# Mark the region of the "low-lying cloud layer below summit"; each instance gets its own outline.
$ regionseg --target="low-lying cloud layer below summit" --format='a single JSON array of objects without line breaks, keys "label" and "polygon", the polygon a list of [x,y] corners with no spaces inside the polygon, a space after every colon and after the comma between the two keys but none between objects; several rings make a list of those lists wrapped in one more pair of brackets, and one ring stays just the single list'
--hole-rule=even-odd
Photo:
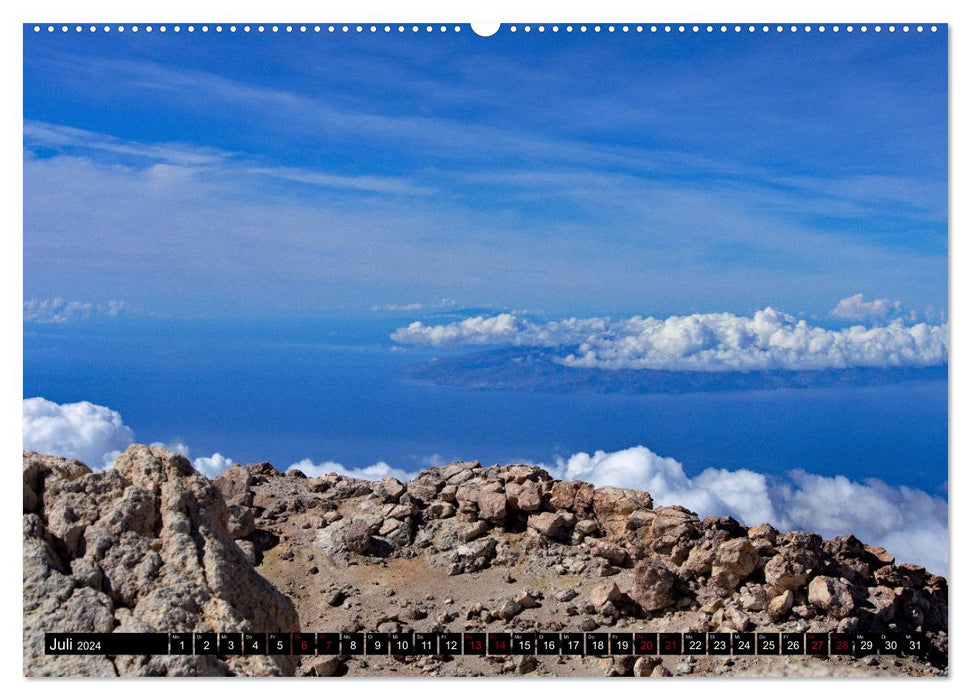
[{"label": "low-lying cloud layer below summit", "polygon": [[512,313],[472,317],[446,324],[427,325],[418,320],[390,335],[396,343],[439,347],[466,346],[540,347],[561,349],[555,361],[567,367],[613,370],[636,369],[713,372],[724,371],[840,369],[858,367],[910,367],[939,366],[947,363],[947,323],[909,323],[901,319],[874,326],[855,325],[834,330],[812,325],[804,320],[768,307],[746,318],[729,313],[693,314],[662,319],[638,316],[617,320],[607,317],[575,318],[539,323]]},{"label": "low-lying cloud layer below summit", "polygon": [[[730,515],[749,526],[769,522],[781,529],[802,529],[817,532],[827,537],[851,533],[863,540],[886,547],[902,562],[916,562],[939,574],[947,573],[948,553],[947,500],[916,489],[890,485],[873,478],[859,483],[844,476],[829,477],[795,470],[782,479],[744,469],[732,470],[709,468],[692,477],[676,459],[659,456],[646,447],[638,446],[613,452],[577,453],[544,466],[555,478],[587,480],[598,486],[619,486],[649,491],[658,505],[682,505],[702,515]],[[135,440],[135,435],[115,410],[85,402],[61,405],[38,397],[24,400],[23,449],[79,459],[94,469],[109,468],[119,451]],[[313,477],[332,472],[374,481],[388,475],[407,481],[415,474],[381,462],[362,468],[348,468],[336,462],[306,459],[289,466]],[[234,463],[231,458],[218,453],[193,460],[194,468],[212,479]],[[187,456],[189,449],[182,444],[166,446]]]}]

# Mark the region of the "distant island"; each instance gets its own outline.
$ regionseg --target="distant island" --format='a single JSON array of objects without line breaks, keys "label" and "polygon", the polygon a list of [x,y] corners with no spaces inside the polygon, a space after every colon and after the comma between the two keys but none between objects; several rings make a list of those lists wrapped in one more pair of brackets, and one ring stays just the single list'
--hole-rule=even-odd
[{"label": "distant island", "polygon": [[798,370],[701,371],[635,369],[614,370],[568,366],[556,361],[565,349],[531,348],[504,348],[429,360],[402,366],[396,371],[409,378],[438,385],[478,389],[518,390],[563,393],[671,394],[849,386],[877,386],[917,380],[947,379],[947,365],[902,367],[857,367],[833,369]]}]

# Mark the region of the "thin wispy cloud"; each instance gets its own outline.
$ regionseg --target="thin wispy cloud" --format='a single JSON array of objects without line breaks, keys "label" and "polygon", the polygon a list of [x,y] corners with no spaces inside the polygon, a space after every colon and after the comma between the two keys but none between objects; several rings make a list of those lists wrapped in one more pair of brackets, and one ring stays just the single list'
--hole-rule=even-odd
[{"label": "thin wispy cloud", "polygon": [[416,186],[401,178],[396,178],[373,176],[351,176],[294,168],[265,168],[253,167],[245,169],[247,173],[300,183],[340,189],[356,190],[381,194],[396,195],[426,196],[435,193],[433,188]]},{"label": "thin wispy cloud", "polygon": [[36,323],[67,323],[101,317],[114,318],[131,312],[131,307],[126,301],[118,300],[109,300],[103,304],[97,304],[85,301],[71,301],[60,298],[50,299],[28,299],[23,302],[23,320]]},{"label": "thin wispy cloud", "polygon": [[27,119],[24,121],[23,132],[25,144],[31,147],[40,147],[100,152],[143,159],[156,163],[168,163],[187,166],[204,166],[213,165],[232,157],[231,153],[208,147],[178,143],[150,143],[120,139],[111,135],[72,127]]},{"label": "thin wispy cloud", "polygon": [[[155,264],[186,280],[200,303],[226,313],[222,280],[233,273],[229,262],[255,258],[271,289],[255,298],[268,306],[323,303],[367,309],[459,294],[495,308],[538,307],[576,313],[630,312],[629,305],[649,301],[652,311],[689,313],[729,297],[736,312],[767,302],[824,316],[849,277],[863,288],[888,288],[909,307],[941,306],[946,255],[946,166],[932,146],[946,137],[946,111],[936,106],[947,85],[937,81],[938,42],[915,58],[886,46],[803,45],[801,55],[839,56],[839,63],[807,63],[768,45],[741,45],[727,56],[693,37],[691,62],[661,45],[603,43],[585,47],[584,56],[599,56],[616,68],[607,76],[572,50],[570,39],[526,60],[516,41],[483,44],[361,37],[279,51],[274,43],[250,48],[268,72],[253,72],[216,53],[146,51],[137,58],[109,40],[86,39],[70,50],[30,36],[25,81],[50,85],[66,98],[59,106],[27,94],[25,222],[31,232],[25,258],[67,259],[114,284],[116,270],[135,264],[127,246],[84,246],[82,240],[114,242],[128,226],[114,211],[139,219]],[[780,74],[825,93],[810,104],[780,100],[763,86],[778,85]],[[64,246],[66,221],[88,232]],[[911,66],[927,79],[901,78],[900,66]],[[195,38],[159,37],[161,47]],[[88,120],[82,115],[110,113],[111,119]],[[30,296],[54,296],[49,290],[30,289]],[[145,296],[165,298],[157,285]]]}]

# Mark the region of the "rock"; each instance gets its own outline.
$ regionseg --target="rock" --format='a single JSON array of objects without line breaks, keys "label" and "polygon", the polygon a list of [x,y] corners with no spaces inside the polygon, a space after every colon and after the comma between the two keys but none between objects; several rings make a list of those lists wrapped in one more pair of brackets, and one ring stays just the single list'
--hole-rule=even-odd
[{"label": "rock", "polygon": [[531,514],[528,519],[528,527],[551,539],[563,539],[567,533],[567,528],[569,520],[563,513],[555,513],[543,512]]},{"label": "rock", "polygon": [[434,501],[429,504],[425,511],[425,517],[429,519],[445,519],[454,516],[456,511],[455,506],[450,503],[443,501]]},{"label": "rock", "polygon": [[651,677],[671,677],[672,675],[670,671],[664,666],[661,664],[657,664],[654,668],[651,673]]},{"label": "rock", "polygon": [[892,565],[895,563],[895,559],[885,548],[873,545],[865,545],[864,548],[866,552],[876,559],[879,564],[886,565]]},{"label": "rock", "polygon": [[456,489],[456,501],[460,507],[468,507],[473,506],[478,509],[478,499],[480,490],[478,484],[463,484]]},{"label": "rock", "polygon": [[808,590],[808,601],[821,611],[835,618],[840,619],[847,617],[851,614],[856,606],[849,586],[840,580],[830,576],[815,576],[810,583]]},{"label": "rock", "polygon": [[770,618],[774,622],[778,622],[785,618],[791,612],[795,600],[795,596],[791,590],[785,590],[784,592],[771,599],[767,605],[766,610]]},{"label": "rock", "polygon": [[401,632],[401,625],[398,620],[391,619],[393,620],[386,620],[378,624],[376,631],[383,634],[393,634]]},{"label": "rock", "polygon": [[590,601],[598,611],[609,602],[617,602],[623,597],[616,583],[612,582],[607,582],[595,586],[590,593],[589,597]]},{"label": "rock", "polygon": [[867,603],[875,619],[884,622],[888,621],[896,615],[897,594],[895,589],[881,585],[880,586],[872,587],[867,590]]},{"label": "rock", "polygon": [[508,621],[517,616],[523,609],[523,607],[513,599],[506,599],[497,612],[498,616],[502,619]]},{"label": "rock", "polygon": [[530,673],[538,668],[538,662],[535,656],[523,656],[515,668],[516,673],[522,675]]},{"label": "rock", "polygon": [[417,477],[409,481],[406,487],[407,493],[418,501],[424,503],[428,503],[435,500],[444,481],[433,472],[423,472]]},{"label": "rock", "polygon": [[634,511],[642,509],[651,509],[653,505],[650,495],[644,492],[616,487],[604,487],[595,490],[593,496],[593,509],[597,519],[604,531],[610,536],[620,537],[626,532],[628,518]]},{"label": "rock", "polygon": [[361,554],[367,553],[371,545],[371,535],[375,531],[376,527],[374,523],[367,519],[359,517],[355,517],[350,523],[347,523],[343,531],[343,544],[346,551]]},{"label": "rock", "polygon": [[396,502],[406,491],[406,487],[397,479],[389,476],[382,479],[378,488],[377,493],[384,498],[386,502]]},{"label": "rock", "polygon": [[738,600],[742,608],[747,611],[760,611],[765,609],[768,601],[768,595],[764,587],[759,585],[749,585],[744,587],[740,592]]},{"label": "rock", "polygon": [[555,509],[564,510],[574,510],[574,501],[579,484],[579,482],[565,481],[554,483],[550,493],[550,506]]},{"label": "rock", "polygon": [[729,592],[737,589],[739,582],[743,580],[755,570],[761,562],[760,557],[751,543],[747,538],[737,538],[727,541],[718,547],[713,561],[710,580],[712,585],[724,592]]},{"label": "rock", "polygon": [[818,558],[809,551],[792,548],[786,548],[768,560],[764,568],[765,581],[778,592],[782,592],[786,590],[796,590],[805,585],[818,564]]},{"label": "rock", "polygon": [[661,664],[661,659],[657,657],[645,656],[639,656],[635,662],[633,668],[633,675],[636,677],[650,677],[655,667]]},{"label": "rock", "polygon": [[560,589],[554,593],[554,598],[559,602],[567,602],[574,599],[578,596],[578,592],[573,588],[568,588],[564,589]]},{"label": "rock", "polygon": [[575,531],[582,535],[593,535],[599,532],[599,525],[594,519],[584,519],[579,521],[578,521],[575,527]]},{"label": "rock", "polygon": [[255,567],[258,563],[258,558],[256,548],[253,542],[245,540],[237,540],[236,543],[244,557],[244,558],[250,565]]},{"label": "rock", "polygon": [[539,603],[531,591],[525,590],[518,594],[514,599],[516,603],[525,609],[529,609],[539,607]]},{"label": "rock", "polygon": [[539,485],[535,482],[527,481],[521,484],[513,483],[507,484],[505,490],[508,508],[514,512],[534,512],[539,510],[542,503],[542,499]]},{"label": "rock", "polygon": [[479,517],[490,522],[497,523],[503,522],[506,518],[506,498],[505,494],[480,491],[478,499],[479,507]]},{"label": "rock", "polygon": [[326,594],[324,599],[327,604],[332,607],[339,607],[344,601],[346,596],[344,590],[337,589]]},{"label": "rock", "polygon": [[608,657],[602,660],[601,664],[605,667],[605,676],[610,677],[619,677],[632,676],[636,657],[628,655],[618,656]]},{"label": "rock", "polygon": [[[116,460],[115,469],[95,473],[60,459],[24,453],[25,480],[47,522],[33,513],[24,514],[23,578],[24,674],[31,676],[64,675],[161,675],[204,676],[293,674],[295,658],[260,656],[140,656],[116,657],[113,664],[105,657],[93,656],[73,660],[43,655],[43,633],[50,630],[85,632],[162,632],[174,629],[204,631],[272,629],[288,632],[299,630],[295,607],[283,594],[258,575],[228,528],[230,513],[220,488],[195,471],[185,458],[162,448],[132,445]],[[49,544],[56,539],[64,544],[56,550]]]},{"label": "rock", "polygon": [[622,566],[627,563],[629,556],[626,550],[621,546],[613,542],[603,540],[596,543],[591,551],[591,555],[601,557],[605,559],[610,563],[617,566]]},{"label": "rock", "polygon": [[595,630],[599,626],[597,622],[591,617],[586,617],[580,621],[579,626],[579,630],[586,632]]},{"label": "rock", "polygon": [[321,658],[313,663],[313,669],[318,677],[333,677],[341,667],[341,662],[339,656],[328,656]]},{"label": "rock", "polygon": [[652,557],[643,560],[636,565],[633,571],[633,586],[629,594],[630,598],[648,612],[659,610],[675,603],[676,599],[674,591],[676,580],[675,575],[662,560],[656,557]]},{"label": "rock", "polygon": [[720,542],[713,540],[705,540],[700,543],[691,549],[689,554],[685,561],[680,565],[680,575],[686,579],[690,579],[709,574],[712,568]]},{"label": "rock", "polygon": [[779,533],[777,529],[768,523],[749,528],[747,532],[747,537],[751,540],[765,540],[774,545],[776,544]]},{"label": "rock", "polygon": [[227,503],[235,503],[243,505],[252,505],[253,494],[252,487],[257,481],[256,476],[247,468],[240,465],[234,465],[220,474],[213,482],[214,486],[218,489]]},{"label": "rock", "polygon": [[489,527],[486,521],[482,520],[478,520],[462,532],[461,536],[462,542],[470,542],[480,537],[489,531]]}]

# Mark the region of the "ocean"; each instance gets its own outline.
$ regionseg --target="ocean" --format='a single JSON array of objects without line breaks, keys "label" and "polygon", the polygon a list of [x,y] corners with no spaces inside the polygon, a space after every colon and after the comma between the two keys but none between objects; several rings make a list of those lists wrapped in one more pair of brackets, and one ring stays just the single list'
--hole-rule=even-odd
[{"label": "ocean", "polygon": [[86,400],[118,410],[139,441],[188,444],[193,458],[218,452],[242,463],[267,460],[282,469],[304,458],[358,468],[382,461],[407,471],[455,459],[476,459],[485,464],[518,461],[549,464],[578,452],[611,451],[639,445],[682,462],[689,477],[711,466],[783,475],[794,469],[862,481],[870,478],[921,489],[935,496],[947,497],[947,381],[939,378],[879,386],[784,389],[663,395],[580,394],[436,386],[403,376],[400,366],[458,353],[434,349],[394,350],[388,334],[405,323],[402,319],[354,320],[350,319],[245,320],[118,318],[67,324],[24,324],[23,397],[40,396],[58,403]]}]

